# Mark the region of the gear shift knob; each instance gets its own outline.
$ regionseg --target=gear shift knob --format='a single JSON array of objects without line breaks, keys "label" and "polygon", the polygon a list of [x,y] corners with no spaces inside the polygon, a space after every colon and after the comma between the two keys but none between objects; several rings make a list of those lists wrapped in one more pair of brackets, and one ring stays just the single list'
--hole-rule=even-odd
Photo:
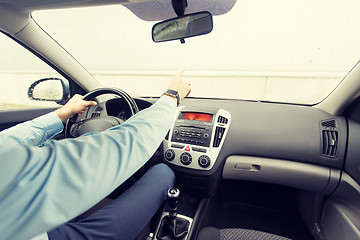
[{"label": "gear shift knob", "polygon": [[176,216],[177,214],[177,205],[180,193],[179,189],[175,188],[172,188],[168,190],[168,200],[170,212],[170,215],[172,215]]}]

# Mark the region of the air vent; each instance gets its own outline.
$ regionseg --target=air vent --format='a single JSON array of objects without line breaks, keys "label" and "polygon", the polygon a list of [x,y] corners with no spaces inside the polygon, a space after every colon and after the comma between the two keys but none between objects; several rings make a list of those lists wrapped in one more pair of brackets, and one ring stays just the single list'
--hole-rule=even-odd
[{"label": "air vent", "polygon": [[227,124],[228,123],[228,119],[222,116],[219,116],[218,119],[219,124],[220,123]]},{"label": "air vent", "polygon": [[322,151],[323,155],[328,156],[336,156],[338,143],[338,133],[337,131],[329,130],[324,130],[322,131],[323,143],[323,147]]},{"label": "air vent", "polygon": [[336,128],[336,124],[335,120],[330,120],[332,121],[326,121],[321,123],[322,127],[327,127]]},{"label": "air vent", "polygon": [[92,113],[91,118],[99,117],[101,114],[98,112],[94,112],[96,113]]},{"label": "air vent", "polygon": [[214,140],[213,147],[219,147],[220,144],[225,131],[225,128],[221,127],[216,127]]}]

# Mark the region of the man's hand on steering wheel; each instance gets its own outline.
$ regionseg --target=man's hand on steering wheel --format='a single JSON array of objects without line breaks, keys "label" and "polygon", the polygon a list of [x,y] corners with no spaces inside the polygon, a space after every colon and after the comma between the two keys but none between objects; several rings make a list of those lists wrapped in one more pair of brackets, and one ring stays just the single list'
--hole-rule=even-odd
[{"label": "man's hand on steering wheel", "polygon": [[97,104],[95,101],[87,101],[83,100],[83,96],[79,95],[80,94],[75,94],[64,106],[56,110],[55,111],[55,112],[61,120],[62,121],[64,122],[71,117],[76,114],[80,115],[84,113],[88,108],[89,106],[93,106]]}]

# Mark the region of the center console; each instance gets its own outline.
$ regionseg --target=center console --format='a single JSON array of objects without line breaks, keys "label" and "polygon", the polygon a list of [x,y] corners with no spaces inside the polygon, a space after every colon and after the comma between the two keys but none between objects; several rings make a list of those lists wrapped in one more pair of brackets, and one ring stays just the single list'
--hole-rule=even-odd
[{"label": "center console", "polygon": [[200,170],[209,170],[213,167],[221,148],[229,128],[231,120],[231,117],[230,113],[222,109],[214,108],[180,107],[173,125],[163,145],[164,149],[164,157],[168,163],[188,168]]},{"label": "center console", "polygon": [[[217,166],[216,161],[222,161],[218,159],[220,151],[223,145],[231,123],[231,116],[229,112],[223,109],[218,108],[206,107],[182,106],[177,108],[177,113],[172,126],[163,143],[163,152],[165,160],[170,166],[174,164],[173,169],[176,176],[176,187],[183,189],[185,194],[183,200],[179,202],[180,208],[175,207],[171,191],[168,192],[168,205],[163,212],[161,217],[158,223],[152,239],[161,240],[175,239],[180,240],[193,240],[196,235],[208,206],[209,198],[215,192],[221,172]],[[199,171],[189,171],[192,170],[201,170]]]}]

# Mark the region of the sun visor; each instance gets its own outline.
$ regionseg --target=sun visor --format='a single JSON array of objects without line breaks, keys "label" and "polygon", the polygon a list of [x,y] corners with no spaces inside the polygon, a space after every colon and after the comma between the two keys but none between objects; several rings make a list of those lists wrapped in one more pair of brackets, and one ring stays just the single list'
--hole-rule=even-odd
[{"label": "sun visor", "polygon": [[[165,1],[163,0],[156,0],[147,2],[135,3],[123,4],[130,10],[138,17],[144,20],[149,21],[158,21],[172,18],[177,17],[174,11],[170,0]],[[205,11],[209,11],[213,15],[221,15],[226,13],[232,9],[235,4],[236,0],[221,0],[223,1],[215,0],[188,0],[188,6],[185,11],[185,14],[189,14],[194,12]]]}]

